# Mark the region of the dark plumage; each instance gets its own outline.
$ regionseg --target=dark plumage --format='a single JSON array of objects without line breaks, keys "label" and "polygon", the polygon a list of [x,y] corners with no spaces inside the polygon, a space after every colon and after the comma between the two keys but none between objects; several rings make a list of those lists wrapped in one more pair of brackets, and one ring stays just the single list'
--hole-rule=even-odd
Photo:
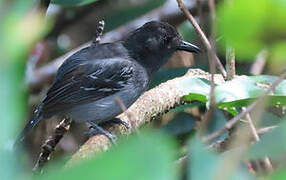
[{"label": "dark plumage", "polygon": [[34,117],[26,126],[20,135],[19,140],[23,139],[30,130],[41,120],[57,114],[67,115],[74,120],[80,122],[89,122],[94,128],[107,135],[105,131],[99,130],[97,124],[114,119],[119,114],[123,111],[114,100],[116,96],[123,102],[126,107],[130,107],[147,88],[152,76],[171,56],[177,50],[183,50],[191,52],[197,52],[200,50],[195,46],[182,40],[176,29],[167,23],[157,22],[149,22],[138,29],[134,31],[123,41],[112,43],[94,44],[75,53],[64,62],[58,70],[54,81],[51,87],[36,110]]}]

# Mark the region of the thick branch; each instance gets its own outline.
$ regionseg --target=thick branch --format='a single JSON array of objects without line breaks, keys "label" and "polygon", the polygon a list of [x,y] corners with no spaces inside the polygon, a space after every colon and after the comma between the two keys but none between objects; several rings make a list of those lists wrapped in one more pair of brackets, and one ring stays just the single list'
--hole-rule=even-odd
[{"label": "thick branch", "polygon": [[[188,89],[183,87],[184,82],[189,78],[194,77],[198,77],[210,80],[211,76],[210,74],[201,70],[197,69],[191,69],[184,76],[170,80],[144,93],[127,111],[127,113],[120,114],[120,119],[130,124],[132,128],[131,129],[132,131],[149,122],[153,119],[169,110],[171,108],[181,103],[181,98],[186,95],[190,93]],[[92,137],[74,154],[72,158],[68,163],[69,164],[79,159],[85,158],[96,153],[104,151],[108,149],[111,144],[109,140],[103,135],[97,135]],[[108,123],[105,128],[112,133],[117,134],[130,134],[131,132],[126,130],[123,126]],[[215,83],[219,84],[225,81],[221,75],[215,75]],[[128,118],[128,113],[133,115],[133,118]]]}]

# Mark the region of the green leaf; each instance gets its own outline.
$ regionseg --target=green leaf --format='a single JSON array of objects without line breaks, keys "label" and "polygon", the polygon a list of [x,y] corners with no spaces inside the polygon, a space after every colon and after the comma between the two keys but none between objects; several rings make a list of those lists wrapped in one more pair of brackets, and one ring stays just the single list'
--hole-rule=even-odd
[{"label": "green leaf", "polygon": [[[233,79],[233,80],[217,85],[215,89],[215,99],[218,104],[218,107],[234,115],[238,114],[237,108],[246,107],[262,94],[279,78],[275,76],[263,75],[258,76],[241,76]],[[186,94],[189,94],[180,99],[183,101],[192,101],[196,100],[205,103],[207,103],[209,99],[210,82],[204,79],[193,77],[191,78],[186,78],[178,82],[179,83],[180,91],[182,91]],[[273,92],[268,95],[268,104],[272,106],[278,105],[281,106],[286,106],[286,80],[283,80],[275,89]]]},{"label": "green leaf", "polygon": [[164,134],[160,133],[141,133],[141,135],[128,137],[128,140],[121,141],[118,146],[114,147],[110,150],[100,155],[99,157],[91,159],[85,162],[63,170],[56,170],[45,175],[42,179],[63,179],[76,180],[80,179],[84,180],[99,179],[139,179],[148,179],[169,180],[176,179],[177,169],[172,162],[175,160],[174,142]]},{"label": "green leaf", "polygon": [[182,67],[178,68],[173,68],[165,69],[161,69],[156,73],[152,79],[150,84],[149,87],[150,89],[153,88],[158,85],[171,79],[182,76],[187,72],[189,68],[185,67]]},{"label": "green leaf", "polygon": [[271,68],[280,70],[281,68],[285,67],[286,63],[285,56],[286,58],[286,41],[281,41],[283,42],[277,42],[271,49],[272,54],[271,61],[271,65],[270,63]]},{"label": "green leaf", "polygon": [[94,2],[98,1],[96,0],[51,0],[51,3],[62,5],[67,6],[77,6],[84,5]]},{"label": "green leaf", "polygon": [[[211,118],[210,122],[207,127],[207,133],[210,134],[211,134],[220,129],[227,123],[227,121],[222,111],[217,109],[213,114]],[[225,138],[228,136],[228,131],[225,132],[218,137],[213,140],[213,142],[224,139]]]},{"label": "green leaf", "polygon": [[[220,85],[216,87],[215,92],[216,100],[219,104],[219,108],[221,108],[236,115],[234,108],[238,108],[243,107],[248,105],[255,99],[261,95],[274,81],[278,79],[278,77],[265,75],[261,75],[259,76],[249,76],[239,77]],[[283,80],[279,86],[275,89],[273,93],[269,94],[269,102],[268,100],[269,105],[279,105],[283,106],[286,105],[286,80]]]},{"label": "green leaf", "polygon": [[[188,179],[195,180],[205,179],[205,180],[209,179],[213,179],[214,176],[219,167],[221,159],[220,159],[218,155],[210,151],[208,151],[206,147],[196,138],[194,138],[191,142],[188,147],[189,153],[188,151],[188,155],[191,159],[190,158],[187,172],[188,170]],[[202,170],[204,170],[203,174]]]},{"label": "green leaf", "polygon": [[1,158],[0,169],[1,179],[28,179],[23,172],[21,165],[23,165],[22,160],[26,154],[21,152],[21,157],[17,157],[16,153],[12,147],[13,141],[16,135],[20,131],[16,129],[22,123],[23,123],[26,116],[26,107],[27,103],[26,90],[23,81],[26,60],[28,53],[35,42],[42,37],[46,28],[43,14],[39,13],[33,5],[36,5],[35,0],[24,1],[18,0],[1,2],[0,5],[1,16],[0,27],[0,74],[0,94],[1,98],[0,105],[0,118],[1,122],[0,131],[0,160]]},{"label": "green leaf", "polygon": [[227,103],[239,100],[253,98],[257,97],[263,93],[263,89],[257,86],[254,81],[247,77],[239,77],[218,86],[215,89],[216,102],[219,102],[221,107]]},{"label": "green leaf", "polygon": [[275,95],[278,96],[286,96],[286,80],[285,80],[281,82],[276,88],[274,92]]},{"label": "green leaf", "polygon": [[263,112],[262,117],[261,115],[261,119],[258,125],[260,129],[260,127],[263,127],[272,126],[279,125],[282,121],[283,123],[282,119],[272,113],[268,112]]},{"label": "green leaf", "polygon": [[[261,137],[261,140],[252,145],[249,150],[247,154],[249,158],[258,159],[263,158],[266,156],[275,159],[279,158],[285,155],[286,149],[286,144],[285,140],[286,136],[286,119],[282,120],[285,122],[281,123],[279,127],[274,129]],[[276,142],[273,141],[276,140]]]},{"label": "green leaf", "polygon": [[188,152],[189,162],[187,171],[189,180],[200,180],[219,179],[223,179],[236,180],[245,179],[243,180],[253,179],[245,167],[243,167],[239,166],[235,171],[230,173],[228,172],[224,174],[219,174],[221,173],[223,169],[227,169],[226,156],[217,154],[211,151],[203,144],[199,141],[197,137],[193,139],[192,140],[188,147]]},{"label": "green leaf", "polygon": [[283,169],[281,169],[277,171],[272,173],[268,179],[271,180],[281,180],[286,179],[286,172],[285,168]]},{"label": "green leaf", "polygon": [[185,101],[190,101],[197,100],[206,103],[208,99],[210,88],[209,80],[208,82],[207,80],[200,78],[196,78],[196,77],[194,78],[190,78],[186,79],[181,82],[180,81],[182,88],[180,89],[184,92],[188,92],[188,95],[183,97],[182,100]]},{"label": "green leaf", "polygon": [[174,113],[183,112],[189,109],[191,109],[195,107],[200,107],[205,106],[203,103],[199,102],[191,102],[193,103],[189,103],[181,105],[178,106],[173,109],[172,109],[167,113]]},{"label": "green leaf", "polygon": [[[285,9],[286,5],[286,1],[280,0],[260,0],[258,4],[257,1],[241,0],[237,0],[230,3],[226,1],[220,5],[218,12],[218,16],[219,22],[218,26],[219,28],[219,33],[235,48],[236,54],[238,60],[253,60],[255,55],[261,50],[266,47],[266,48],[276,46],[277,43],[285,42],[286,40],[284,34],[286,30],[285,22],[286,16]],[[224,47],[226,46],[222,44]]]},{"label": "green leaf", "polygon": [[181,24],[178,28],[178,32],[182,35],[183,39],[187,41],[194,41],[192,40],[196,39],[196,34],[195,30],[191,24],[190,25],[189,21],[186,20],[185,22]]},{"label": "green leaf", "polygon": [[187,113],[184,112],[180,112],[182,113],[179,113],[168,123],[164,126],[161,128],[170,134],[173,135],[179,135],[187,133],[194,129],[195,125],[195,122],[197,118]]}]

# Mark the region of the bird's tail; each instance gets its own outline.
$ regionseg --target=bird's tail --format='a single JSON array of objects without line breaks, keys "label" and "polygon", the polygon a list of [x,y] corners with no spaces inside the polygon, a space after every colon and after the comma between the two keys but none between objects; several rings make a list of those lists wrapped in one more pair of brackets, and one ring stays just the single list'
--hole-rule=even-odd
[{"label": "bird's tail", "polygon": [[22,142],[25,138],[29,131],[34,127],[35,127],[36,123],[37,125],[39,121],[43,119],[42,113],[40,112],[40,108],[37,108],[35,112],[34,116],[26,125],[22,131],[18,136],[14,144],[14,146],[16,146]]}]

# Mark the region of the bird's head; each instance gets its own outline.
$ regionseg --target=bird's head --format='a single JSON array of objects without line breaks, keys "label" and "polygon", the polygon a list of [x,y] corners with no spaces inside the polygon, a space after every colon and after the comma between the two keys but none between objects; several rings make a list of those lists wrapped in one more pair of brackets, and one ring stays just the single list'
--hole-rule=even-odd
[{"label": "bird's head", "polygon": [[194,52],[196,53],[200,51],[198,47],[187,42],[183,40],[175,28],[167,23],[161,22],[153,21],[146,23],[141,27],[132,32],[126,39],[124,42],[124,46],[127,48],[132,57],[136,59],[140,63],[150,69],[152,73],[156,71],[171,57],[174,52],[178,50],[182,50],[190,52]]}]

